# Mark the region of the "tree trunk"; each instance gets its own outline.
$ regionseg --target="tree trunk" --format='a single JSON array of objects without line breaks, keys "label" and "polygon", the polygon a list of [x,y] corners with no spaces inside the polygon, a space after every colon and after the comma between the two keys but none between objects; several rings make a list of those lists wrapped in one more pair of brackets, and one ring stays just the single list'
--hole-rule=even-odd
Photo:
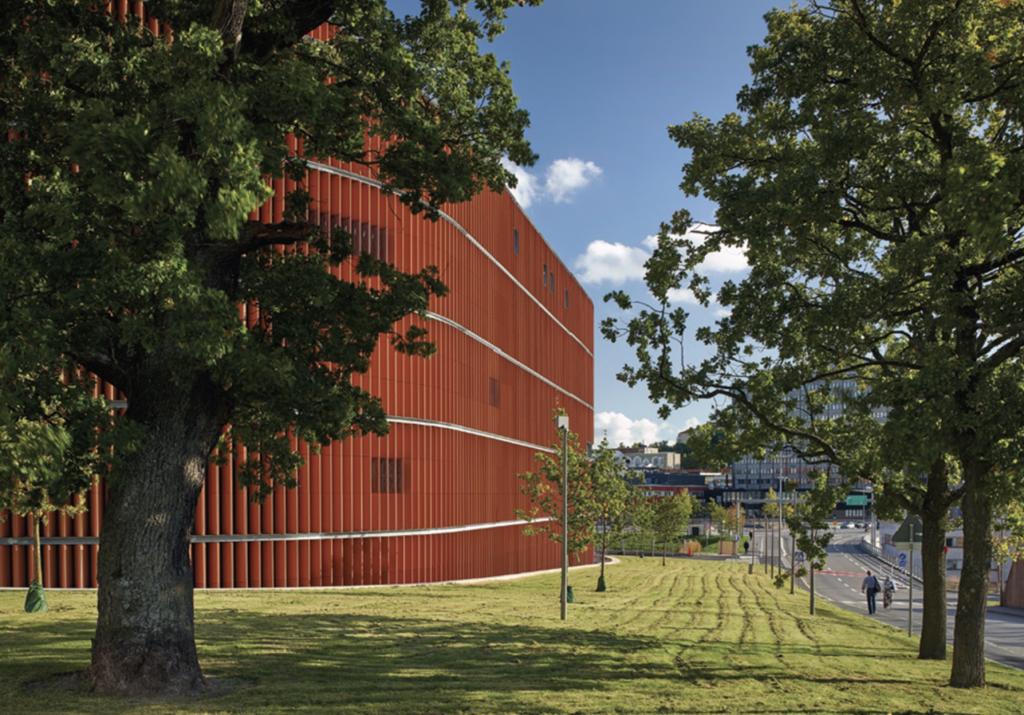
[{"label": "tree trunk", "polygon": [[926,507],[921,513],[923,529],[921,553],[923,582],[923,606],[922,627],[919,645],[919,659],[946,660],[947,630],[946,564],[945,555],[945,513],[936,513]]},{"label": "tree trunk", "polygon": [[980,687],[985,685],[985,622],[987,602],[989,569],[993,551],[991,534],[992,512],[991,496],[986,492],[985,475],[965,464],[965,490],[962,503],[964,541],[964,558],[959,587],[954,634],[954,649],[950,684],[954,687]]},{"label": "tree trunk", "polygon": [[809,599],[809,609],[810,615],[815,615],[815,594],[814,573],[815,569],[812,561],[810,562],[809,573],[810,584]]},{"label": "tree trunk", "polygon": [[191,390],[166,385],[157,390],[151,381],[141,395],[130,396],[128,415],[143,431],[135,451],[122,453],[107,486],[108,501],[104,515],[99,556],[98,619],[88,674],[95,692],[122,695],[195,693],[207,685],[199,666],[194,639],[193,584],[189,542],[198,495],[204,482],[208,458],[223,425],[211,388],[195,387]]}]

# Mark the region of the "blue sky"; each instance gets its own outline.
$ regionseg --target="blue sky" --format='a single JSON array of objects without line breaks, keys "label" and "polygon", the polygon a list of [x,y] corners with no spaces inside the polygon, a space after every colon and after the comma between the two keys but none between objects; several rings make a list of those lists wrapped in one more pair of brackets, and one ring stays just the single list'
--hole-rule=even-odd
[{"label": "blue sky", "polygon": [[[678,187],[687,156],[667,137],[667,128],[700,113],[715,120],[735,108],[735,92],[750,79],[746,49],[765,37],[764,12],[783,3],[764,0],[546,0],[541,7],[512,9],[503,35],[485,49],[510,62],[514,88],[532,118],[528,137],[540,159],[524,176],[516,193],[540,232],[577,276],[594,301],[597,324],[614,309],[601,301],[609,290],[622,287],[637,297],[647,294],[639,280],[648,249],[643,242],[679,208],[687,208],[695,219],[714,222],[714,206],[704,199],[684,196]],[[707,417],[709,404],[692,404],[662,421],[642,388],[632,389],[614,379],[616,372],[632,357],[626,346],[606,343],[598,334],[595,356],[595,414],[598,440],[605,432],[612,443],[672,438],[679,430]],[[742,277],[743,254],[720,256],[710,275],[713,281]],[[691,324],[714,320],[716,309],[687,305],[685,295],[678,296],[693,314]],[[392,0],[398,12],[416,10],[412,0]],[[700,357],[700,348],[687,339],[687,359]]]},{"label": "blue sky", "polygon": [[[735,109],[735,93],[750,78],[746,48],[765,37],[764,13],[780,3],[763,0],[548,0],[540,7],[511,10],[505,33],[490,48],[510,63],[514,88],[532,117],[528,137],[541,160],[530,169],[534,191],[525,209],[541,232],[583,284],[594,302],[597,322],[616,309],[603,303],[603,294],[619,286],[638,296],[646,294],[637,276],[648,249],[643,244],[676,209],[687,208],[696,219],[714,222],[714,205],[701,198],[684,196],[678,187],[687,156],[668,138],[666,128],[699,113],[715,119]],[[692,404],[662,421],[642,388],[632,389],[616,380],[614,375],[631,356],[626,346],[609,344],[598,336],[595,357],[595,409],[598,440],[605,429],[612,442],[673,437],[678,430],[708,416],[708,404]],[[710,276],[720,279],[742,277],[743,255],[721,256]],[[715,309],[686,305],[697,322],[714,320]],[[699,347],[687,340],[687,358],[700,356]]]}]

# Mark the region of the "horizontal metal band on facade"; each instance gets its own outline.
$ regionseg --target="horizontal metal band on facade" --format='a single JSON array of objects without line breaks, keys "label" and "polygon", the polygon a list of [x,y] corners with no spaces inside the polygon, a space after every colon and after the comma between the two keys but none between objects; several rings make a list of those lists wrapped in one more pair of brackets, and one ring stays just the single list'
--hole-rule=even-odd
[{"label": "horizontal metal band on facade", "polygon": [[[452,217],[443,211],[439,211],[439,216],[455,228],[490,261],[496,266],[546,314],[592,358],[593,353],[580,338],[565,325],[499,261],[466,229]],[[382,182],[356,173],[310,160],[306,160],[306,165],[311,169],[339,176],[387,191],[387,189]]]},{"label": "horizontal metal band on facade", "polygon": [[552,448],[539,445],[498,434],[492,433],[461,425],[420,418],[388,416],[386,420],[390,423],[429,427],[454,431],[532,449],[550,454],[554,454],[556,450]]},{"label": "horizontal metal band on facade", "polygon": [[[192,535],[189,541],[194,544],[242,543],[253,542],[285,542],[407,537],[440,535],[511,527],[543,522],[554,521],[554,517],[531,520],[516,520],[455,526],[400,530],[263,534],[238,535],[234,534]],[[40,537],[41,545],[48,546],[60,545],[65,546],[91,546],[100,544],[99,537],[72,537]],[[33,537],[0,537],[0,546],[29,546],[34,544]]]},{"label": "horizontal metal band on facade", "polygon": [[[388,423],[428,427],[449,430],[481,437],[518,446],[524,447],[551,454],[556,453],[555,449],[494,433],[484,431],[458,424],[420,418],[396,416],[386,416]],[[128,402],[124,401],[124,405],[118,405],[125,408]]]},{"label": "horizontal metal band on facade", "polygon": [[594,406],[517,359],[486,339],[458,323],[442,315],[427,310],[425,314],[427,318],[444,324],[464,334],[468,337],[486,347],[496,354],[553,388],[583,405],[589,409],[593,410]]}]

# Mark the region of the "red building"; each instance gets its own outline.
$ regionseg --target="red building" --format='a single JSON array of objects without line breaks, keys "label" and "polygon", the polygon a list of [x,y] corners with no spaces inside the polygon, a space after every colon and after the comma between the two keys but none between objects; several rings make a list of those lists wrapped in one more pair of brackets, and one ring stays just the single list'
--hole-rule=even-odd
[{"label": "red building", "polygon": [[[552,408],[564,407],[583,444],[593,442],[593,305],[509,194],[484,193],[467,203],[447,206],[437,222],[412,214],[395,196],[386,194],[362,167],[326,160],[310,164],[311,219],[327,227],[343,225],[355,235],[357,248],[388,259],[399,268],[412,271],[434,263],[451,293],[433,303],[425,321],[439,352],[429,360],[400,355],[382,339],[371,368],[358,384],[381,398],[392,423],[387,437],[364,437],[331,444],[315,455],[306,445],[296,445],[307,459],[294,490],[278,489],[261,504],[253,504],[235,484],[234,464],[211,464],[195,518],[192,554],[196,586],[209,588],[411,583],[480,577],[553,567],[559,564],[560,547],[542,536],[525,537],[514,509],[525,505],[516,475],[535,466],[534,454],[555,442]],[[103,487],[97,484],[88,495],[88,512],[74,517],[53,515],[43,530],[45,587],[95,587],[98,536],[103,512]],[[32,578],[30,520],[10,516],[0,524],[0,586],[25,586]],[[258,211],[261,221],[280,222],[290,181],[276,181],[276,196]],[[351,260],[337,269],[342,277],[353,275]]]}]

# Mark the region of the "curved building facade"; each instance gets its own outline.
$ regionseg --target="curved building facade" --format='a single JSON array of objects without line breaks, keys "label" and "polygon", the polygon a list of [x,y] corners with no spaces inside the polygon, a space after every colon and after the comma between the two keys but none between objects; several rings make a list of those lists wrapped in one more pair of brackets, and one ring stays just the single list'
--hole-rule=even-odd
[{"label": "curved building facade", "polygon": [[[360,167],[324,160],[310,162],[311,219],[326,227],[344,226],[354,235],[357,249],[384,258],[408,272],[436,264],[450,294],[432,302],[424,322],[439,350],[429,360],[398,354],[382,338],[369,372],[356,381],[383,401],[392,428],[386,437],[366,436],[329,444],[317,454],[301,443],[295,447],[307,458],[294,489],[279,488],[261,504],[251,503],[244,489],[236,487],[233,461],[210,465],[195,520],[192,552],[196,586],[214,588],[414,583],[490,576],[555,567],[561,558],[558,545],[541,536],[526,537],[514,509],[525,506],[516,474],[535,467],[534,454],[556,441],[551,410],[564,407],[582,443],[593,442],[593,307],[588,297],[508,193],[485,192],[466,203],[447,206],[437,222],[415,215]],[[95,587],[98,536],[103,510],[102,484],[88,494],[88,511],[75,517],[53,516],[44,529],[44,585],[51,587]],[[30,520],[13,517],[0,523],[0,586],[26,586],[33,576]],[[257,212],[261,221],[280,222],[290,182],[278,180],[273,198]],[[353,276],[352,260],[335,269],[342,278]]]}]

